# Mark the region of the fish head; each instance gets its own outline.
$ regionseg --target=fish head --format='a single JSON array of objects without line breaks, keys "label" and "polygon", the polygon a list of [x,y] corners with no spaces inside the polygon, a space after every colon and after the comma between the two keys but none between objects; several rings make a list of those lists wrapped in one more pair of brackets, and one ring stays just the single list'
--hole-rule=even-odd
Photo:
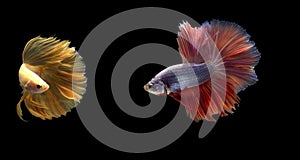
[{"label": "fish head", "polygon": [[28,92],[35,94],[39,94],[43,93],[49,89],[49,85],[46,82],[42,81],[34,81],[30,80],[24,87]]},{"label": "fish head", "polygon": [[166,95],[167,93],[165,85],[161,80],[153,78],[151,81],[150,81],[145,85],[144,86],[144,90],[152,94],[160,96],[161,95]]},{"label": "fish head", "polygon": [[[19,70],[19,79],[21,87],[26,91],[30,93],[37,94],[43,93],[49,89],[49,87],[48,83],[43,80],[38,74],[34,72],[29,69],[28,68],[29,65],[25,64],[22,64]],[[32,66],[31,68],[33,68]]]}]

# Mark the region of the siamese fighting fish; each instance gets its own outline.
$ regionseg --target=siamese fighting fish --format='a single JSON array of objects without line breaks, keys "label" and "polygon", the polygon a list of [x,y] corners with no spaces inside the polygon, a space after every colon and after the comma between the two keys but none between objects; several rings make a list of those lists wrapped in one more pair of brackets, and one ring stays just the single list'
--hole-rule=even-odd
[{"label": "siamese fighting fish", "polygon": [[254,68],[258,63],[261,56],[254,44],[254,42],[250,41],[250,37],[242,27],[235,23],[225,21],[213,20],[210,22],[204,22],[200,27],[192,27],[188,22],[184,22],[179,25],[179,30],[177,40],[179,48],[179,52],[182,58],[182,63],[167,67],[150,80],[144,87],[146,91],[154,95],[163,96],[169,95],[184,106],[188,114],[194,121],[198,122],[199,120],[216,121],[213,115],[226,116],[232,113],[239,104],[240,99],[237,94],[251,85],[255,84],[258,80]]},{"label": "siamese fighting fish", "polygon": [[57,118],[67,114],[73,108],[79,103],[86,89],[85,65],[81,57],[75,49],[69,47],[70,42],[66,40],[59,40],[54,37],[45,38],[38,36],[28,41],[22,53],[22,59],[23,63],[20,67],[19,72],[19,79],[20,85],[23,89],[22,94],[23,94],[17,106],[17,114],[23,121],[22,115],[21,104],[22,100],[29,112],[34,116],[44,120],[46,119],[50,120],[54,117]]}]

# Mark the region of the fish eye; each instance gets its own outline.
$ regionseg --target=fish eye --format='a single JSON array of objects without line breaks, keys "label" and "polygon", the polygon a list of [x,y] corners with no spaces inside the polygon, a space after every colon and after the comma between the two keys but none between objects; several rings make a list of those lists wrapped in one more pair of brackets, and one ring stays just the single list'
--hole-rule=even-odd
[{"label": "fish eye", "polygon": [[39,90],[42,86],[40,85],[36,85],[36,86]]}]

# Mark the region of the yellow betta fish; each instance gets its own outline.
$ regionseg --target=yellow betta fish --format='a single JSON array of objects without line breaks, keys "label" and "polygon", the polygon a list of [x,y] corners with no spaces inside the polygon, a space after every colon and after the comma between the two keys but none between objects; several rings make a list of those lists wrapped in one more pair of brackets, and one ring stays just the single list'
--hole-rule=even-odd
[{"label": "yellow betta fish", "polygon": [[23,63],[19,70],[19,77],[20,85],[23,90],[23,95],[17,105],[17,114],[23,121],[22,115],[21,104],[22,100],[29,112],[33,115],[44,120],[47,119],[51,120],[53,117],[57,118],[71,111],[80,101],[86,89],[85,65],[81,57],[75,49],[69,47],[70,42],[65,40],[61,41],[53,37],[45,38],[39,36],[28,41],[23,51],[22,57]]}]

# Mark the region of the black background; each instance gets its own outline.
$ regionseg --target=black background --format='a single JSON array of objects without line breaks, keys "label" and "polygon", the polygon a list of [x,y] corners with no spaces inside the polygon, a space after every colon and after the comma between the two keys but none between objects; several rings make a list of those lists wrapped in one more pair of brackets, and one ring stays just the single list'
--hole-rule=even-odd
[{"label": "black background", "polygon": [[[236,3],[210,4],[205,4],[201,2],[180,3],[163,1],[159,2],[153,1],[142,1],[140,2],[129,2],[123,3],[113,2],[109,4],[103,3],[75,3],[63,5],[59,3],[39,4],[27,4],[21,9],[14,9],[19,12],[9,20],[13,31],[9,33],[13,39],[13,47],[10,48],[10,52],[16,55],[16,63],[13,76],[16,89],[14,103],[9,106],[15,122],[14,147],[21,153],[14,156],[30,157],[37,153],[49,158],[59,156],[73,157],[82,156],[102,158],[107,156],[111,158],[136,159],[156,159],[162,157],[176,157],[180,155],[197,159],[214,157],[237,158],[258,158],[262,155],[266,156],[279,155],[283,154],[280,143],[289,141],[284,133],[293,134],[288,131],[290,122],[294,122],[294,117],[283,118],[292,112],[286,108],[293,107],[285,99],[289,94],[281,89],[293,87],[284,81],[289,74],[282,68],[290,60],[288,48],[284,46],[288,40],[287,33],[290,28],[286,26],[290,21],[286,18],[292,16],[293,11],[283,14],[283,10],[288,9],[286,5],[278,4],[263,5],[259,3],[243,4]],[[260,61],[255,69],[260,81],[239,94],[241,101],[240,106],[234,114],[224,118],[219,119],[214,129],[203,139],[198,139],[198,134],[201,123],[193,123],[184,135],[170,145],[157,151],[141,154],[125,153],[109,148],[92,137],[82,124],[75,109],[64,117],[46,122],[30,115],[23,104],[24,118],[30,120],[27,124],[23,122],[16,116],[15,107],[21,96],[21,90],[18,79],[18,70],[22,62],[21,55],[23,48],[27,41],[36,36],[40,35],[44,37],[53,36],[71,41],[71,45],[78,49],[85,38],[93,28],[106,19],[116,14],[129,9],[149,6],[171,8],[191,17],[200,23],[214,19],[224,20],[234,22],[242,26],[251,36],[262,56]],[[178,103],[169,98],[167,103],[159,114],[149,119],[139,119],[131,117],[123,113],[115,106],[108,89],[103,89],[102,83],[110,84],[109,79],[114,62],[123,54],[130,49],[141,44],[153,42],[165,44],[177,49],[176,35],[171,34],[163,31],[150,29],[131,32],[117,39],[105,52],[106,60],[99,63],[96,75],[96,84],[97,94],[107,97],[101,100],[101,105],[107,115],[115,124],[124,129],[136,132],[148,132],[162,127],[169,122],[178,110]],[[157,65],[145,65],[137,70],[131,78],[129,90],[133,99],[140,105],[148,105],[149,99],[141,86],[164,67]],[[101,69],[103,65],[107,70]]]}]

